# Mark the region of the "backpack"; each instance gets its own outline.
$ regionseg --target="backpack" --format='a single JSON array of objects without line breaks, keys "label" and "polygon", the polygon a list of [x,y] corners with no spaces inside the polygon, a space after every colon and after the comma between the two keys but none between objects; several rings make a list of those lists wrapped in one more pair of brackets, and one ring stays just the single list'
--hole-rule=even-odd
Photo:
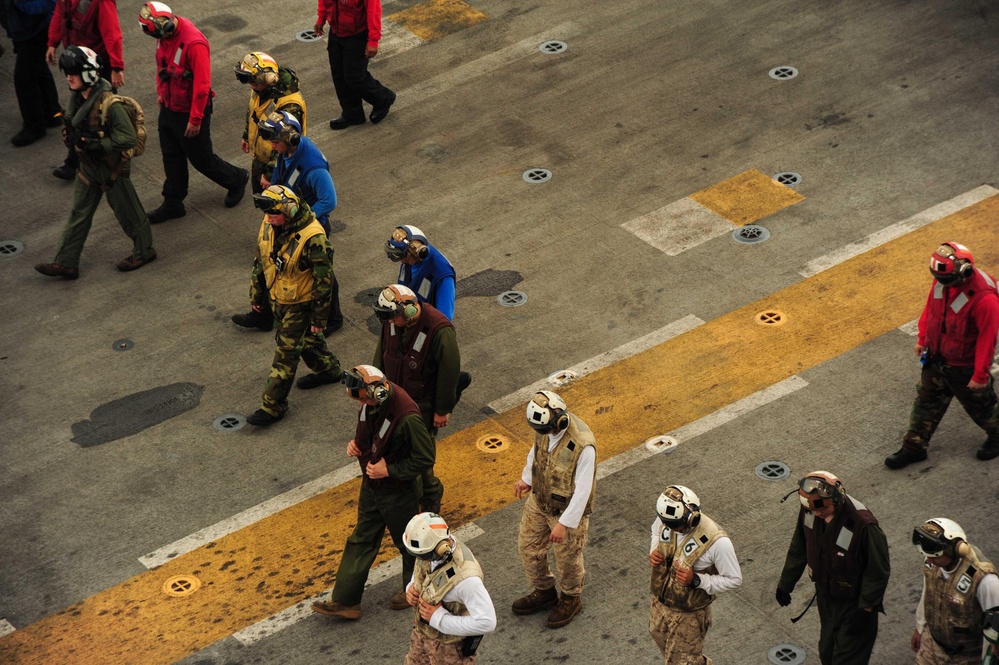
[{"label": "backpack", "polygon": [[111,105],[115,103],[121,103],[125,110],[136,132],[137,140],[136,145],[132,148],[121,152],[122,158],[126,160],[142,155],[145,149],[147,138],[147,134],[145,126],[144,112],[140,104],[134,98],[110,93],[101,101],[100,112],[100,123],[102,127],[107,127],[107,116]]}]

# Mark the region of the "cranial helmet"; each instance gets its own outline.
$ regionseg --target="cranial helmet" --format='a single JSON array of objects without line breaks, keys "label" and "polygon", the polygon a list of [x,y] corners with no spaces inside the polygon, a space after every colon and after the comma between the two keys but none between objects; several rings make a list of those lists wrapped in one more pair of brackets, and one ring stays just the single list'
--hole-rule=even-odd
[{"label": "cranial helmet", "polygon": [[839,478],[827,471],[815,471],[802,478],[799,482],[799,498],[802,505],[806,510],[811,511],[824,508],[830,504],[839,505],[844,501],[846,494],[842,483]]},{"label": "cranial helmet", "polygon": [[268,141],[282,141],[296,147],[301,141],[302,127],[298,119],[288,111],[273,111],[257,124],[260,137]]},{"label": "cranial helmet", "polygon": [[444,519],[438,514],[431,512],[425,512],[415,515],[407,524],[403,537],[405,547],[414,557],[425,560],[444,558],[451,550],[450,530]]},{"label": "cranial helmet", "polygon": [[670,485],[662,492],[657,501],[657,514],[664,525],[671,529],[678,529],[685,530],[689,528],[696,527],[700,520],[700,501],[696,494],[687,487],[679,485]]},{"label": "cranial helmet", "polygon": [[389,286],[382,290],[373,308],[378,318],[383,321],[388,321],[399,315],[411,320],[419,316],[421,308],[416,293],[406,286],[399,284]]},{"label": "cranial helmet", "polygon": [[565,429],[570,424],[566,404],[562,398],[552,391],[542,390],[537,393],[527,405],[526,416],[529,426],[539,433],[556,433]]},{"label": "cranial helmet", "polygon": [[391,387],[389,381],[380,370],[370,365],[358,365],[344,373],[343,382],[350,397],[359,400],[365,398],[372,399],[379,403],[386,401],[391,393]]},{"label": "cranial helmet", "polygon": [[278,83],[279,77],[279,68],[275,60],[265,52],[251,52],[244,56],[242,60],[233,67],[237,80],[242,84],[255,83],[262,83],[270,87]]},{"label": "cranial helmet", "polygon": [[176,30],[177,20],[169,6],[161,2],[155,1],[145,2],[140,10],[138,20],[140,26],[145,33],[158,39],[168,36]]},{"label": "cranial helmet", "polygon": [[266,214],[271,215],[282,214],[286,219],[291,220],[298,214],[301,205],[299,197],[289,188],[283,185],[271,185],[260,193],[253,196],[255,206]]},{"label": "cranial helmet", "polygon": [[965,532],[955,521],[945,518],[932,518],[913,530],[912,541],[923,556],[928,558],[959,555],[958,546],[959,542],[968,542]]},{"label": "cranial helmet", "polygon": [[73,45],[66,48],[60,56],[59,61],[59,68],[64,74],[75,75],[80,75],[83,83],[88,87],[96,85],[100,78],[100,63],[97,55],[91,48]]},{"label": "cranial helmet", "polygon": [[946,286],[961,284],[973,274],[974,268],[974,260],[972,255],[966,247],[956,242],[947,242],[938,247],[930,259],[930,271],[934,278],[941,284]]},{"label": "cranial helmet", "polygon": [[395,262],[399,262],[408,254],[420,260],[425,259],[429,252],[427,237],[419,228],[409,225],[397,227],[386,244],[385,251],[389,259]]}]

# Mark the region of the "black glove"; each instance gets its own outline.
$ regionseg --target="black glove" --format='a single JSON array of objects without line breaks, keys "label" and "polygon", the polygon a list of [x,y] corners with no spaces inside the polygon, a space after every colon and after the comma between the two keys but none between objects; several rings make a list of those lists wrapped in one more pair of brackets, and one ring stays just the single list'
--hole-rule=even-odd
[{"label": "black glove", "polygon": [[777,603],[782,607],[788,606],[791,602],[791,594],[779,588],[776,591],[775,596]]}]

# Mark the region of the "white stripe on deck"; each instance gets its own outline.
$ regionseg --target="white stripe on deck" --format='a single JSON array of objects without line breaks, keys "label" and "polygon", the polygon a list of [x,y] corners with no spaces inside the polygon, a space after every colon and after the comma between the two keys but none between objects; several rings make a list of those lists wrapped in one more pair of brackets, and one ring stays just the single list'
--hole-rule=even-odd
[{"label": "white stripe on deck", "polygon": [[977,203],[998,193],[999,191],[986,184],[928,209],[902,221],[875,232],[861,240],[847,245],[807,263],[799,272],[801,276],[808,278],[872,249],[940,219]]},{"label": "white stripe on deck", "polygon": [[16,628],[8,621],[5,619],[0,619],[0,637],[2,637],[15,632]]},{"label": "white stripe on deck", "polygon": [[[619,361],[637,354],[704,324],[704,321],[693,315],[688,315],[683,318],[673,322],[661,328],[604,353],[567,368],[578,378]],[[499,413],[529,401],[540,390],[552,389],[555,385],[546,377],[486,405],[494,412]]]},{"label": "white stripe on deck", "polygon": [[[750,395],[700,419],[679,428],[668,434],[682,446],[695,437],[710,431],[754,410],[775,401],[807,386],[807,381],[796,375]],[[599,464],[596,475],[598,480],[618,472],[643,461],[659,453],[648,450],[643,443],[635,448],[620,454]]]},{"label": "white stripe on deck", "polygon": [[[294,624],[314,614],[311,609],[311,603],[329,598],[330,589],[303,601],[283,611],[235,633],[233,637],[245,646],[249,646]],[[402,567],[402,559],[398,556],[372,569],[369,574],[365,587],[373,585],[401,575]],[[473,522],[454,529],[454,535],[462,542],[467,543],[485,532]]]},{"label": "white stripe on deck", "polygon": [[194,550],[207,543],[234,532],[282,510],[360,476],[360,466],[355,462],[252,507],[236,515],[208,527],[139,558],[139,560],[145,567],[150,569],[163,564],[175,557]]}]

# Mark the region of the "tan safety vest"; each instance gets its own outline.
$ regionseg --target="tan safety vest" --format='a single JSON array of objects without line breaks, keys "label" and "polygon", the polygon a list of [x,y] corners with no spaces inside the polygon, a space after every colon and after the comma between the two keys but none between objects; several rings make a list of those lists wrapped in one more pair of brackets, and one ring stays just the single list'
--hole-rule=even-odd
[{"label": "tan safety vest", "polygon": [[[261,162],[269,162],[274,152],[269,141],[264,140],[258,136],[258,123],[266,118],[269,112],[279,111],[286,106],[296,103],[302,110],[301,124],[304,136],[307,130],[306,123],[306,106],[304,98],[300,92],[289,93],[275,100],[261,97],[256,91],[251,91],[249,102],[248,141],[254,159]],[[267,108],[273,105],[272,109]]]},{"label": "tan safety vest", "polygon": [[[258,236],[259,249],[266,285],[272,297],[277,303],[285,305],[307,302],[312,299],[314,276],[312,270],[301,271],[299,267],[299,261],[308,240],[317,235],[325,235],[324,229],[314,217],[310,223],[295,233],[290,233],[281,247],[275,253],[274,240],[277,234],[274,228],[266,220],[262,223]],[[274,257],[281,261],[280,271]]]},{"label": "tan safety vest", "polygon": [[979,624],[983,611],[976,598],[978,586],[986,575],[996,573],[996,568],[977,547],[970,546],[971,552],[959,561],[949,579],[945,579],[939,566],[924,565],[925,592],[924,609],[927,625],[934,640],[949,648],[960,648],[967,653],[981,648],[983,635]]},{"label": "tan safety vest", "polygon": [[[447,611],[456,616],[468,616],[469,612],[462,602],[443,602],[444,596],[461,581],[473,577],[483,578],[483,574],[480,566],[471,552],[464,544],[457,541],[451,560],[430,574],[430,561],[417,559],[414,571],[414,588],[420,594],[420,598],[431,605],[442,604]],[[453,644],[461,642],[465,637],[459,636],[447,635],[431,627],[429,623],[420,620],[419,609],[417,605],[417,616],[414,625],[417,631],[444,644]]]},{"label": "tan safety vest", "polygon": [[[671,530],[669,541],[660,541],[657,550],[666,558],[663,563],[653,567],[651,581],[651,592],[666,605],[681,611],[695,611],[708,606],[716,598],[702,589],[680,584],[675,577],[676,569],[675,562],[680,561],[692,569],[696,561],[719,539],[728,536],[714,521],[702,514],[698,524],[690,533],[682,534]],[[703,572],[710,574],[718,574],[713,564]]]},{"label": "tan safety vest", "polygon": [[[557,517],[566,509],[575,490],[574,479],[576,464],[585,447],[596,445],[595,438],[589,427],[581,420],[573,414],[569,413],[569,424],[565,433],[553,450],[549,453],[548,449],[549,439],[547,434],[537,433],[535,437],[535,454],[532,470],[532,493],[541,510],[547,514]],[[594,463],[594,479],[584,512],[584,516],[590,514],[595,493],[595,476],[596,466]]]}]

